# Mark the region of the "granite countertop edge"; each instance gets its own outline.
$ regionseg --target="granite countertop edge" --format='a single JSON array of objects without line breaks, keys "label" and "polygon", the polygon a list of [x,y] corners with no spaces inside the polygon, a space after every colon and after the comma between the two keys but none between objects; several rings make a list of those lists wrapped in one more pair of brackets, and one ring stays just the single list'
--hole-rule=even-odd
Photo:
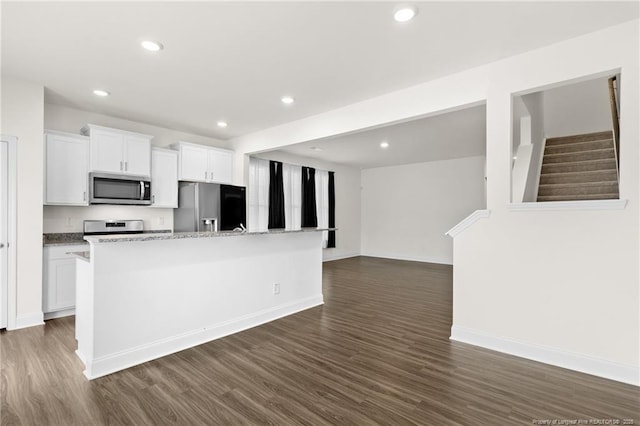
[{"label": "granite countertop edge", "polygon": [[83,238],[90,243],[112,243],[135,242],[184,239],[214,238],[225,237],[233,237],[259,235],[312,232],[334,231],[338,228],[308,228],[299,230],[275,230],[252,232],[226,231],[214,232],[170,232],[129,235],[115,235],[87,236]]},{"label": "granite countertop edge", "polygon": [[[81,232],[76,232],[74,233],[47,233],[43,234],[43,247],[65,246],[78,245],[86,245],[89,243],[84,238],[84,234]],[[144,231],[142,235],[151,233],[155,234],[164,233],[171,233],[171,230],[154,230],[150,231]]]}]

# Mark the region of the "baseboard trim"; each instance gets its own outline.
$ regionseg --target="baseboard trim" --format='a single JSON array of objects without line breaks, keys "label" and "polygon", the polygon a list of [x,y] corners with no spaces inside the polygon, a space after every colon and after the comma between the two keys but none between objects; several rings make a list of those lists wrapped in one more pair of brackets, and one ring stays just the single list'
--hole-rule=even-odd
[{"label": "baseboard trim", "polygon": [[350,254],[345,254],[334,256],[328,256],[325,258],[323,258],[323,263],[325,262],[339,260],[356,257],[360,256],[360,254],[358,253],[348,253]]},{"label": "baseboard trim", "polygon": [[83,354],[77,353],[78,357],[84,362],[86,368],[83,373],[90,380],[100,377],[177,352],[251,328],[320,305],[324,303],[322,294],[313,297],[282,305],[271,308],[225,322],[209,326],[116,353],[92,359],[84,359]]},{"label": "baseboard trim", "polygon": [[72,309],[68,309],[57,311],[44,313],[44,318],[45,322],[47,320],[59,318],[69,316],[75,315],[75,308],[70,308]]},{"label": "baseboard trim", "polygon": [[431,263],[449,265],[453,265],[453,258],[435,257],[420,257],[400,255],[395,254],[379,253],[362,253],[361,256],[373,257],[380,258],[398,260],[419,262],[426,263]]},{"label": "baseboard trim", "polygon": [[550,347],[509,339],[454,325],[451,329],[451,340],[474,345],[520,357],[608,379],[633,385],[640,386],[640,368],[591,357],[581,354],[569,352]]},{"label": "baseboard trim", "polygon": [[35,326],[44,325],[43,312],[37,312],[32,314],[23,316],[16,316],[15,326],[9,330],[14,330],[31,327]]}]

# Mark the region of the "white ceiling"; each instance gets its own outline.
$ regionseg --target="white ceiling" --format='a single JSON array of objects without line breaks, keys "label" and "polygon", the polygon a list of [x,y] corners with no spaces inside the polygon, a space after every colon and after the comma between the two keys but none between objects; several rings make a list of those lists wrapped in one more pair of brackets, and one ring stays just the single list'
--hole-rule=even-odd
[{"label": "white ceiling", "polygon": [[[366,131],[293,145],[281,150],[288,153],[365,169],[369,168],[452,159],[456,158],[485,155],[486,141],[486,107],[483,105]],[[379,146],[384,140],[390,145],[385,150]],[[320,147],[321,151],[311,149]]]},{"label": "white ceiling", "polygon": [[[2,2],[2,73],[45,85],[45,101],[221,139],[227,139],[323,112],[455,72],[638,17],[638,2],[420,2],[417,19],[401,25],[391,18],[396,2],[40,2]],[[166,48],[155,55],[141,49],[138,41],[148,38],[162,42]],[[109,98],[96,98],[91,91],[101,87],[113,93]],[[281,105],[279,98],[288,93],[298,101],[292,106]],[[220,119],[228,121],[229,127],[223,130],[214,125]]]}]

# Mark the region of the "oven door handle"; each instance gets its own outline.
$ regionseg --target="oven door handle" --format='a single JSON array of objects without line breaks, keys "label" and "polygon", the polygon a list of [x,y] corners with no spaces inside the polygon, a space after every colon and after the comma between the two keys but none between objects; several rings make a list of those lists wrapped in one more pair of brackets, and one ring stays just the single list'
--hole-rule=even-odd
[{"label": "oven door handle", "polygon": [[145,198],[145,188],[144,181],[140,181],[141,193],[140,199],[142,202]]}]

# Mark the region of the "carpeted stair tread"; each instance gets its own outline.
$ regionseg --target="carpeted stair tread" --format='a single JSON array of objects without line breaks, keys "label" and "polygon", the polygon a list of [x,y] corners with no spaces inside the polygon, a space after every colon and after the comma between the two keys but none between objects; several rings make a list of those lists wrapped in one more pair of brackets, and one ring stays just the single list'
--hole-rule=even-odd
[{"label": "carpeted stair tread", "polygon": [[601,159],[570,162],[563,162],[547,164],[543,164],[541,173],[543,174],[562,173],[595,171],[616,169],[615,158],[609,158],[605,159]]},{"label": "carpeted stair tread", "polygon": [[546,145],[545,150],[545,154],[553,154],[574,152],[578,152],[591,151],[595,150],[612,148],[613,143],[612,139],[604,139],[600,140],[579,142],[569,144],[553,145]]},{"label": "carpeted stair tread", "polygon": [[615,153],[612,147],[611,148],[594,150],[593,151],[550,154],[545,154],[543,164],[573,162],[615,158]]},{"label": "carpeted stair tread", "polygon": [[618,199],[619,197],[618,193],[605,193],[603,194],[588,194],[566,195],[560,195],[538,196],[537,200],[538,202],[561,201],[568,201],[591,200]]},{"label": "carpeted stair tread", "polygon": [[569,183],[557,184],[539,184],[538,196],[555,195],[569,195],[592,194],[618,193],[618,181],[601,181],[599,182]]},{"label": "carpeted stair tread", "polygon": [[548,138],[546,142],[546,146],[553,145],[559,145],[577,143],[596,140],[605,139],[612,139],[613,137],[611,131],[605,131],[601,132],[598,132],[586,134],[568,136],[560,137]]},{"label": "carpeted stair tread", "polygon": [[540,179],[540,184],[568,184],[577,183],[598,182],[617,181],[617,171],[615,169],[605,170],[581,172],[550,173],[541,174]]}]

